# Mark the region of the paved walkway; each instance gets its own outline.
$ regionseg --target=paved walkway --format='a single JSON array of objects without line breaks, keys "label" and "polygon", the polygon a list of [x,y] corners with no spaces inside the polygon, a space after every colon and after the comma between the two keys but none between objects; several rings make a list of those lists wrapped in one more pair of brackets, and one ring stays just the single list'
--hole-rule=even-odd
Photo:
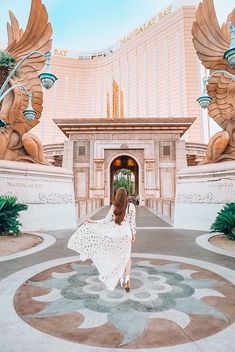
[{"label": "paved walkway", "polygon": [[[56,237],[56,241],[51,247],[27,256],[0,263],[0,352],[9,352],[32,351],[37,352],[90,351],[88,352],[114,351],[121,349],[134,351],[197,352],[235,351],[235,297],[234,293],[235,271],[235,262],[233,258],[211,252],[198,246],[194,240],[204,232],[175,229],[146,209],[142,207],[137,210],[137,240],[133,247],[132,289],[128,294],[118,286],[113,293],[109,291],[98,281],[96,268],[88,262],[80,262],[77,254],[66,248],[67,240],[74,230],[62,231],[51,231],[47,233]],[[94,218],[103,218],[107,212],[107,208],[103,208]]]}]

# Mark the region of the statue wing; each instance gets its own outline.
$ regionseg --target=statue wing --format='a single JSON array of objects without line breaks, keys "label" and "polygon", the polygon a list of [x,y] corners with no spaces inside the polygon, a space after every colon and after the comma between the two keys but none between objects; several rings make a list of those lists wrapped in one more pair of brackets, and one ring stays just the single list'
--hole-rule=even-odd
[{"label": "statue wing", "polygon": [[[41,0],[32,0],[30,13],[27,26],[25,32],[20,30],[18,22],[12,12],[10,15],[11,24],[8,24],[8,46],[6,49],[16,60],[18,62],[31,51],[39,51],[44,54],[51,50],[52,40],[51,41],[52,29],[51,25],[48,21],[48,16],[47,11]],[[45,64],[45,57],[39,54],[35,54],[26,60],[19,68],[18,74],[11,80],[10,84],[19,83],[24,85],[28,91],[32,92],[33,102],[33,108],[37,111],[37,115],[35,121],[27,121],[22,113],[26,109],[28,102],[28,98],[20,89],[16,88],[13,92],[12,104],[9,113],[9,122],[14,124],[14,129],[22,134],[28,131],[38,123],[42,112],[43,97],[41,81],[38,77],[39,72]],[[9,96],[8,103],[9,104],[10,97]]]},{"label": "statue wing", "polygon": [[21,29],[20,29],[18,21],[14,15],[11,11],[9,11],[10,21],[12,23],[7,23],[8,42],[8,46],[20,40],[23,34],[23,30]]},{"label": "statue wing", "polygon": [[227,16],[227,20],[225,24],[224,22],[221,27],[222,32],[223,32],[226,37],[230,38],[229,27],[230,22],[235,23],[235,9],[233,9],[231,13]]},{"label": "statue wing", "polygon": [[204,0],[199,5],[196,12],[196,19],[193,24],[192,31],[193,39],[193,43],[199,58],[206,69],[214,69],[214,66],[218,64],[223,64],[227,65],[227,61],[223,59],[224,52],[228,49],[230,45],[230,41],[229,34],[224,25],[220,29],[214,7],[213,0]]},{"label": "statue wing", "polygon": [[[196,19],[193,24],[192,30],[193,42],[195,48],[198,56],[205,68],[210,70],[211,73],[216,70],[225,70],[234,73],[234,71],[225,59],[223,59],[224,52],[230,47],[230,35],[228,27],[229,23],[235,19],[235,9],[228,15],[227,22],[220,27],[219,25],[214,7],[213,0],[204,0],[199,5],[196,12]],[[234,80],[228,76],[223,74],[215,74],[209,81],[207,88],[208,93],[213,99],[208,108],[209,115],[223,128],[225,121],[228,120],[235,119],[234,113],[235,103],[235,99]]]},{"label": "statue wing", "polygon": [[216,74],[211,78],[209,83],[207,87],[208,94],[213,98],[209,105],[208,110],[210,117],[216,121],[220,127],[224,129],[226,124],[226,121],[231,120],[235,120],[235,115],[234,111],[235,107],[235,81],[227,75],[221,74]]}]

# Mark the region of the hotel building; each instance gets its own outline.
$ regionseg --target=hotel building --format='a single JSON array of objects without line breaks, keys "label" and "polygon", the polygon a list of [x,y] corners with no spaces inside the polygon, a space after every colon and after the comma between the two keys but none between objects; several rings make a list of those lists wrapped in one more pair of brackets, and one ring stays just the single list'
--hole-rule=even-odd
[{"label": "hotel building", "polygon": [[122,118],[177,117],[197,117],[195,121],[183,138],[188,142],[197,143],[203,143],[206,139],[206,129],[203,123],[203,117],[196,100],[201,92],[201,68],[192,43],[191,29],[195,14],[197,0],[182,0],[174,2],[121,39],[111,47],[99,52],[87,53],[81,53],[64,49],[54,49],[54,54],[52,60],[52,69],[59,79],[53,89],[44,95],[44,109],[40,124],[31,131],[36,133],[44,144],[53,144],[63,142],[65,138],[52,119],[65,118]]},{"label": "hotel building", "polygon": [[141,203],[145,204],[166,217],[173,218],[174,208],[176,172],[187,165],[186,154],[189,165],[197,163],[205,152],[206,130],[206,117],[202,113],[196,100],[201,93],[202,69],[193,46],[191,31],[195,15],[197,0],[177,0],[158,13],[110,47],[104,50],[90,53],[82,53],[55,48],[52,60],[52,69],[59,79],[53,88],[44,97],[44,109],[40,124],[32,130],[44,142],[46,155],[56,164],[60,166],[63,153],[63,166],[73,169],[74,175],[76,204],[79,218],[92,212],[102,204],[110,205],[113,195],[114,174],[121,168],[126,168],[134,172],[136,192],[140,197]]}]

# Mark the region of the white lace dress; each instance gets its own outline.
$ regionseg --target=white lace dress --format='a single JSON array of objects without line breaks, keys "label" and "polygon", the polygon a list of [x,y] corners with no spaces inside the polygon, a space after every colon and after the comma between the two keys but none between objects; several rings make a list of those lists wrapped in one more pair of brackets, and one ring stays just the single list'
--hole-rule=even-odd
[{"label": "white lace dress", "polygon": [[80,259],[82,260],[91,259],[99,271],[99,279],[105,284],[108,289],[113,291],[119,279],[123,274],[131,253],[131,244],[132,234],[135,235],[136,231],[136,213],[135,206],[130,203],[127,208],[125,217],[120,226],[114,222],[114,206],[111,207],[106,217],[96,223],[86,223],[79,227],[69,240],[67,247],[80,253]]}]

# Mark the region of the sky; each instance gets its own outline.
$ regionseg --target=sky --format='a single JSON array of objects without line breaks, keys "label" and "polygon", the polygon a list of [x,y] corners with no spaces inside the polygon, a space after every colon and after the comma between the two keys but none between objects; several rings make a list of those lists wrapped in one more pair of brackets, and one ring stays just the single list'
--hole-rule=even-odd
[{"label": "sky", "polygon": [[[102,49],[111,46],[122,37],[134,29],[150,17],[157,13],[173,2],[169,0],[73,0],[43,0],[49,15],[49,19],[52,24],[53,32],[53,47],[62,49],[73,50],[84,52]],[[8,10],[12,10],[17,18],[22,28],[25,29],[30,9],[31,0],[0,0],[1,17],[0,26],[0,41],[6,41],[7,37],[6,26],[8,19]],[[234,0],[214,0],[218,18],[220,23],[225,21],[227,15],[235,6]]]}]

